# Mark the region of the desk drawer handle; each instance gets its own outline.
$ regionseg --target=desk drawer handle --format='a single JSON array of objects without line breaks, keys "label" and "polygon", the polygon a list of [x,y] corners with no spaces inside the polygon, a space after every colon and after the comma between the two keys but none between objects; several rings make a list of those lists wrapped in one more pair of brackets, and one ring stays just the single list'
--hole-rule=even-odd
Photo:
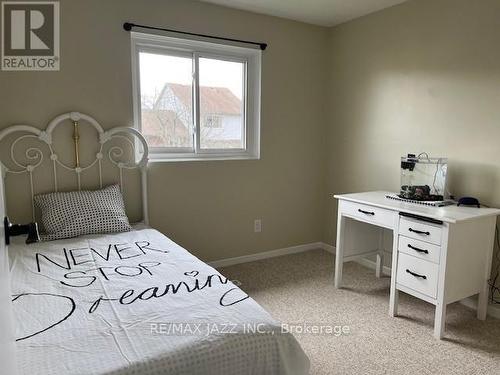
[{"label": "desk drawer handle", "polygon": [[406,269],[406,272],[414,276],[415,277],[424,279],[424,280],[428,278],[424,275],[421,275],[413,272],[408,269]]},{"label": "desk drawer handle", "polygon": [[415,247],[410,244],[408,244],[408,248],[409,248],[421,253],[429,254],[429,251],[428,250],[422,249]]},{"label": "desk drawer handle", "polygon": [[374,212],[366,211],[359,209],[358,208],[358,212],[368,215],[370,215],[374,216],[375,214]]},{"label": "desk drawer handle", "polygon": [[426,232],[409,228],[409,231],[412,232],[419,234],[428,235],[430,235],[430,232],[426,231]]}]

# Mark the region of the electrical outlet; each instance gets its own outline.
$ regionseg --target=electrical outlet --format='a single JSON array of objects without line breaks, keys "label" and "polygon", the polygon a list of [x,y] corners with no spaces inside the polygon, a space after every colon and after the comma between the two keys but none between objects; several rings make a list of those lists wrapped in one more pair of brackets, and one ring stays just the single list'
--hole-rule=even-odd
[{"label": "electrical outlet", "polygon": [[258,219],[254,220],[254,231],[255,233],[259,233],[262,232],[262,221],[261,219]]}]

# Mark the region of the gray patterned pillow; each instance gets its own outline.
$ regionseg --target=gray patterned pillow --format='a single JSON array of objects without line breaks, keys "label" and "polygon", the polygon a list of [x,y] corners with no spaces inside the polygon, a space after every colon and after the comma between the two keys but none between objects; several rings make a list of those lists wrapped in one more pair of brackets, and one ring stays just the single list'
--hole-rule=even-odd
[{"label": "gray patterned pillow", "polygon": [[34,198],[35,206],[41,210],[41,220],[45,231],[40,238],[44,241],[75,237],[87,234],[97,234],[123,232],[132,230],[126,215],[123,198],[118,185],[112,185],[103,189],[92,191],[82,191],[60,192],[36,195]]}]

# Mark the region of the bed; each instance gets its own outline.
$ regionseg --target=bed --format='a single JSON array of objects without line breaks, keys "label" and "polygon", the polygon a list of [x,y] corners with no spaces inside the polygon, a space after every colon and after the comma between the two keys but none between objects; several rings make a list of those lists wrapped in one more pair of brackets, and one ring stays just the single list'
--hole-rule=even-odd
[{"label": "bed", "polygon": [[[292,334],[281,331],[280,324],[240,288],[237,281],[230,280],[148,225],[147,194],[147,145],[140,134],[129,128],[114,128],[105,132],[91,116],[74,112],[61,115],[49,124],[46,131],[26,127],[13,129],[27,133],[31,140],[45,142],[49,147],[49,160],[54,166],[54,189],[58,189],[57,171],[59,159],[51,142],[51,133],[57,126],[70,122],[77,132],[77,121],[89,122],[97,132],[101,143],[96,159],[85,167],[77,164],[72,170],[79,189],[83,172],[92,167],[96,169],[101,187],[103,179],[102,165],[103,155],[108,155],[118,172],[120,187],[124,184],[123,169],[138,167],[140,173],[143,223],[126,232],[109,234],[94,234],[26,245],[21,238],[14,239],[8,249],[10,258],[11,308],[13,314],[18,370],[23,374],[307,374],[310,362]],[[132,153],[134,160],[129,164],[117,159],[127,154],[112,146],[107,154],[103,148],[107,141],[119,137],[131,146],[142,146],[141,154]],[[17,163],[25,172],[31,187],[29,191],[32,200],[36,190],[33,166],[40,166],[42,157],[27,164]],[[79,159],[78,144],[75,140],[75,161]],[[8,132],[4,130],[0,135],[0,141]]]}]

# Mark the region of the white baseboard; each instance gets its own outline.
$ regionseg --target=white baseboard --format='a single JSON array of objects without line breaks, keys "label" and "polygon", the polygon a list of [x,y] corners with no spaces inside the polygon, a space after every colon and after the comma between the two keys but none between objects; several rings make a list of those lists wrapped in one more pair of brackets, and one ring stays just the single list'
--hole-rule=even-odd
[{"label": "white baseboard", "polygon": [[265,259],[286,255],[287,255],[318,249],[323,249],[323,242],[316,242],[312,243],[288,247],[259,253],[236,257],[229,258],[208,262],[209,265],[215,268],[224,267],[244,263]]},{"label": "white baseboard", "polygon": [[[489,304],[488,306],[487,313],[489,316],[500,319],[500,306]],[[468,298],[461,300],[460,303],[472,309],[477,310],[477,299],[474,297],[468,297]],[[376,269],[376,263],[366,258],[360,258],[362,259],[355,260],[355,262],[371,269]],[[335,254],[335,247],[329,244],[323,243],[323,249],[334,254]],[[383,267],[383,272],[388,275],[391,275],[391,268],[386,266]],[[385,252],[389,255],[391,253]]]},{"label": "white baseboard", "polygon": [[335,247],[332,245],[322,242],[321,244],[321,248],[326,251],[331,252],[329,253],[335,254]]}]

